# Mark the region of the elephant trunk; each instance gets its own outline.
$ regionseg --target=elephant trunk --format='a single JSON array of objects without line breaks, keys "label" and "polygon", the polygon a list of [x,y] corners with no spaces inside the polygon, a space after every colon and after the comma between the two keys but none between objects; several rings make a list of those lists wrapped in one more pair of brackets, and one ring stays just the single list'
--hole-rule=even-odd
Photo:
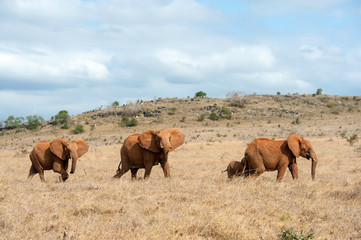
[{"label": "elephant trunk", "polygon": [[78,158],[78,156],[72,156],[72,165],[70,173],[73,174],[75,171]]},{"label": "elephant trunk", "polygon": [[317,160],[317,156],[313,150],[311,153],[312,164],[311,169],[312,180],[315,180],[316,169],[318,158]]},{"label": "elephant trunk", "polygon": [[168,152],[166,152],[164,151],[161,157],[160,164],[161,162],[161,167],[163,168],[167,162],[168,156]]}]

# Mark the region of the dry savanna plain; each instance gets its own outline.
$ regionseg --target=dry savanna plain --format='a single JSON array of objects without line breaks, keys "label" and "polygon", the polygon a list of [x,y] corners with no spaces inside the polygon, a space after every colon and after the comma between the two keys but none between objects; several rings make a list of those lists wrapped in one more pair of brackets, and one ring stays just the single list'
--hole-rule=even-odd
[{"label": "dry savanna plain", "polygon": [[[62,129],[60,124],[44,121],[38,130],[32,131],[24,128],[2,131],[0,138],[0,239],[282,239],[282,232],[298,237],[310,234],[316,239],[361,239],[361,141],[356,140],[361,134],[361,96],[352,96],[308,95],[290,94],[286,95],[247,95],[241,99],[242,105],[234,106],[232,98],[217,99],[211,98],[167,98],[135,102],[122,106],[100,108],[71,117],[68,129]],[[293,180],[288,170],[281,184],[276,181],[277,172],[266,172],[257,178],[228,180],[227,174],[222,172],[232,160],[241,160],[248,143],[256,138],[285,139],[292,131],[311,141],[318,157],[315,182],[311,180],[311,162],[303,158],[298,158],[299,180]],[[160,165],[154,166],[149,179],[143,181],[144,170],[139,170],[137,180],[132,181],[128,172],[120,179],[112,179],[120,160],[119,151],[125,138],[132,133],[139,133],[148,129],[172,128],[179,128],[185,135],[185,143],[169,154],[171,178],[165,179]],[[38,174],[27,180],[30,167],[29,153],[38,141],[59,138],[71,140],[81,137],[87,141],[90,148],[77,164],[76,172],[65,182],[59,181],[59,174],[45,170],[45,182],[41,182]],[[123,115],[134,115],[138,122],[137,126],[127,127],[120,124]],[[83,124],[85,132],[78,134],[71,132],[77,124]],[[209,120],[212,111],[223,116],[218,120]]]}]

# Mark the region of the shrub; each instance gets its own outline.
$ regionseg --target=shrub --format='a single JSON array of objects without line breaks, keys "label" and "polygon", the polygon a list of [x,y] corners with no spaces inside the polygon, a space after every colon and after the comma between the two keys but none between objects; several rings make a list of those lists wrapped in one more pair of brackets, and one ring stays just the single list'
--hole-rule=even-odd
[{"label": "shrub", "polygon": [[143,111],[144,118],[145,117],[153,117],[154,115],[154,110],[147,109]]},{"label": "shrub", "polygon": [[27,118],[28,126],[27,124],[27,129],[34,130],[36,130],[39,126],[41,121],[44,121],[43,117],[36,115],[30,115],[25,118]]},{"label": "shrub", "polygon": [[318,88],[316,92],[317,95],[322,95],[322,89],[320,88]]},{"label": "shrub", "polygon": [[355,143],[358,142],[358,138],[359,139],[357,134],[354,134],[348,138],[347,139],[346,137],[347,143],[348,141],[351,146]]},{"label": "shrub", "polygon": [[232,91],[232,92],[227,93],[226,97],[229,99],[230,105],[231,106],[242,108],[246,106],[245,105],[244,93],[239,91],[237,92]]},{"label": "shrub", "polygon": [[60,110],[58,114],[54,116],[54,120],[63,124],[65,124],[68,120],[70,117],[68,113],[68,111],[64,110]]},{"label": "shrub", "polygon": [[72,132],[75,134],[79,134],[84,132],[84,128],[82,124],[77,124],[79,125],[76,125],[74,130]]},{"label": "shrub", "polygon": [[130,127],[137,126],[138,124],[138,122],[136,118],[134,117],[131,118],[131,119],[127,116],[123,116],[122,118],[121,125],[123,126]]},{"label": "shrub", "polygon": [[225,106],[223,106],[221,110],[221,115],[228,119],[232,119],[232,111],[228,108]]},{"label": "shrub", "polygon": [[130,101],[125,105],[123,113],[126,116],[137,116],[142,110],[141,102],[138,99],[138,101],[134,103]]},{"label": "shrub", "polygon": [[24,120],[24,118],[22,117],[15,117],[12,115],[8,117],[4,122],[5,128],[8,129],[12,129],[19,128],[22,124]]},{"label": "shrub", "polygon": [[278,90],[277,95],[281,95],[281,94]]},{"label": "shrub", "polygon": [[196,97],[202,97],[200,98],[206,97],[206,93],[202,91],[200,91],[196,93],[195,96]]},{"label": "shrub", "polygon": [[186,118],[184,115],[180,121],[181,122],[185,122]]},{"label": "shrub", "polygon": [[215,121],[219,120],[220,117],[217,113],[213,112],[212,112],[209,117],[210,120]]},{"label": "shrub", "polygon": [[309,233],[305,235],[304,234],[302,229],[300,232],[301,233],[297,233],[292,226],[290,229],[284,230],[279,234],[280,239],[283,240],[304,240],[313,239],[314,237],[314,232],[312,228]]},{"label": "shrub", "polygon": [[114,101],[112,104],[112,107],[116,107],[119,106],[119,102],[118,101]]},{"label": "shrub", "polygon": [[300,124],[300,119],[298,117],[293,121],[290,123],[295,125],[298,124],[296,125]]},{"label": "shrub", "polygon": [[170,115],[174,115],[177,109],[176,107],[171,107],[169,112],[167,113]]},{"label": "shrub", "polygon": [[202,114],[198,117],[197,121],[201,121],[200,122],[204,120],[205,118],[205,114]]}]

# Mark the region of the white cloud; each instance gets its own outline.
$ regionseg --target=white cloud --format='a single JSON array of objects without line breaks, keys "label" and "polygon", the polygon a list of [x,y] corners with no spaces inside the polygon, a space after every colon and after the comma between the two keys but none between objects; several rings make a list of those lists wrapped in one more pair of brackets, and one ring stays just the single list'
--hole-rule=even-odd
[{"label": "white cloud", "polygon": [[308,60],[317,60],[322,57],[323,53],[320,48],[316,46],[311,46],[305,45],[300,48],[300,53],[301,51],[302,56]]}]

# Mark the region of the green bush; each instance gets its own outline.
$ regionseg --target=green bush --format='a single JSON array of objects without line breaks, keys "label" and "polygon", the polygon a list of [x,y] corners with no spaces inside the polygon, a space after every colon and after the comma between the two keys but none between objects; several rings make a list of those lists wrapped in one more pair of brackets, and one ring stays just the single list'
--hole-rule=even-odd
[{"label": "green bush", "polygon": [[220,118],[220,117],[217,113],[213,112],[212,112],[209,117],[210,120],[215,121],[219,120]]},{"label": "green bush", "polygon": [[351,146],[355,143],[358,142],[358,138],[359,139],[357,134],[354,134],[348,138],[347,139],[346,137],[347,143],[348,141]]},{"label": "green bush", "polygon": [[26,117],[28,123],[27,128],[27,129],[31,130],[35,130],[39,127],[40,123],[40,122],[44,121],[43,117],[36,115],[30,115]]},{"label": "green bush", "polygon": [[70,124],[70,116],[66,110],[60,110],[58,114],[51,118],[54,119],[56,123],[60,123],[63,124],[62,128],[64,129],[68,129]]},{"label": "green bush", "polygon": [[131,119],[127,116],[123,116],[122,118],[121,125],[123,126],[130,127],[137,126],[138,124],[138,122],[136,118],[134,117],[131,118]]},{"label": "green bush", "polygon": [[314,237],[314,232],[312,228],[309,233],[305,235],[304,234],[302,229],[300,232],[301,233],[297,233],[292,226],[290,229],[284,230],[279,234],[280,239],[283,240],[304,240],[313,239]]},{"label": "green bush", "polygon": [[195,96],[196,97],[202,97],[200,98],[206,97],[206,93],[202,91],[200,91],[196,93]]},{"label": "green bush", "polygon": [[223,106],[221,110],[221,115],[228,119],[232,119],[232,111],[228,108],[225,106]]},{"label": "green bush", "polygon": [[5,128],[8,129],[13,129],[21,127],[22,123],[23,123],[24,119],[23,117],[15,117],[12,115],[8,117],[4,122]]},{"label": "green bush", "polygon": [[316,92],[317,95],[322,95],[322,89],[320,88],[318,88]]},{"label": "green bush", "polygon": [[79,134],[84,132],[84,128],[82,124],[77,124],[79,125],[76,125],[74,130],[73,131],[74,134]]},{"label": "green bush", "polygon": [[112,104],[112,107],[116,107],[119,106],[119,102],[118,101],[114,101]]},{"label": "green bush", "polygon": [[170,115],[174,115],[177,109],[176,107],[171,107],[169,112],[167,113]]},{"label": "green bush", "polygon": [[202,114],[198,117],[197,121],[201,121],[200,122],[204,120],[205,118],[205,114]]},{"label": "green bush", "polygon": [[70,114],[69,116],[68,111],[64,110],[60,110],[58,114],[54,116],[55,121],[56,121],[63,124],[70,118]]},{"label": "green bush", "polygon": [[297,117],[293,122],[292,120],[291,124],[297,125],[301,123],[299,118]]}]

